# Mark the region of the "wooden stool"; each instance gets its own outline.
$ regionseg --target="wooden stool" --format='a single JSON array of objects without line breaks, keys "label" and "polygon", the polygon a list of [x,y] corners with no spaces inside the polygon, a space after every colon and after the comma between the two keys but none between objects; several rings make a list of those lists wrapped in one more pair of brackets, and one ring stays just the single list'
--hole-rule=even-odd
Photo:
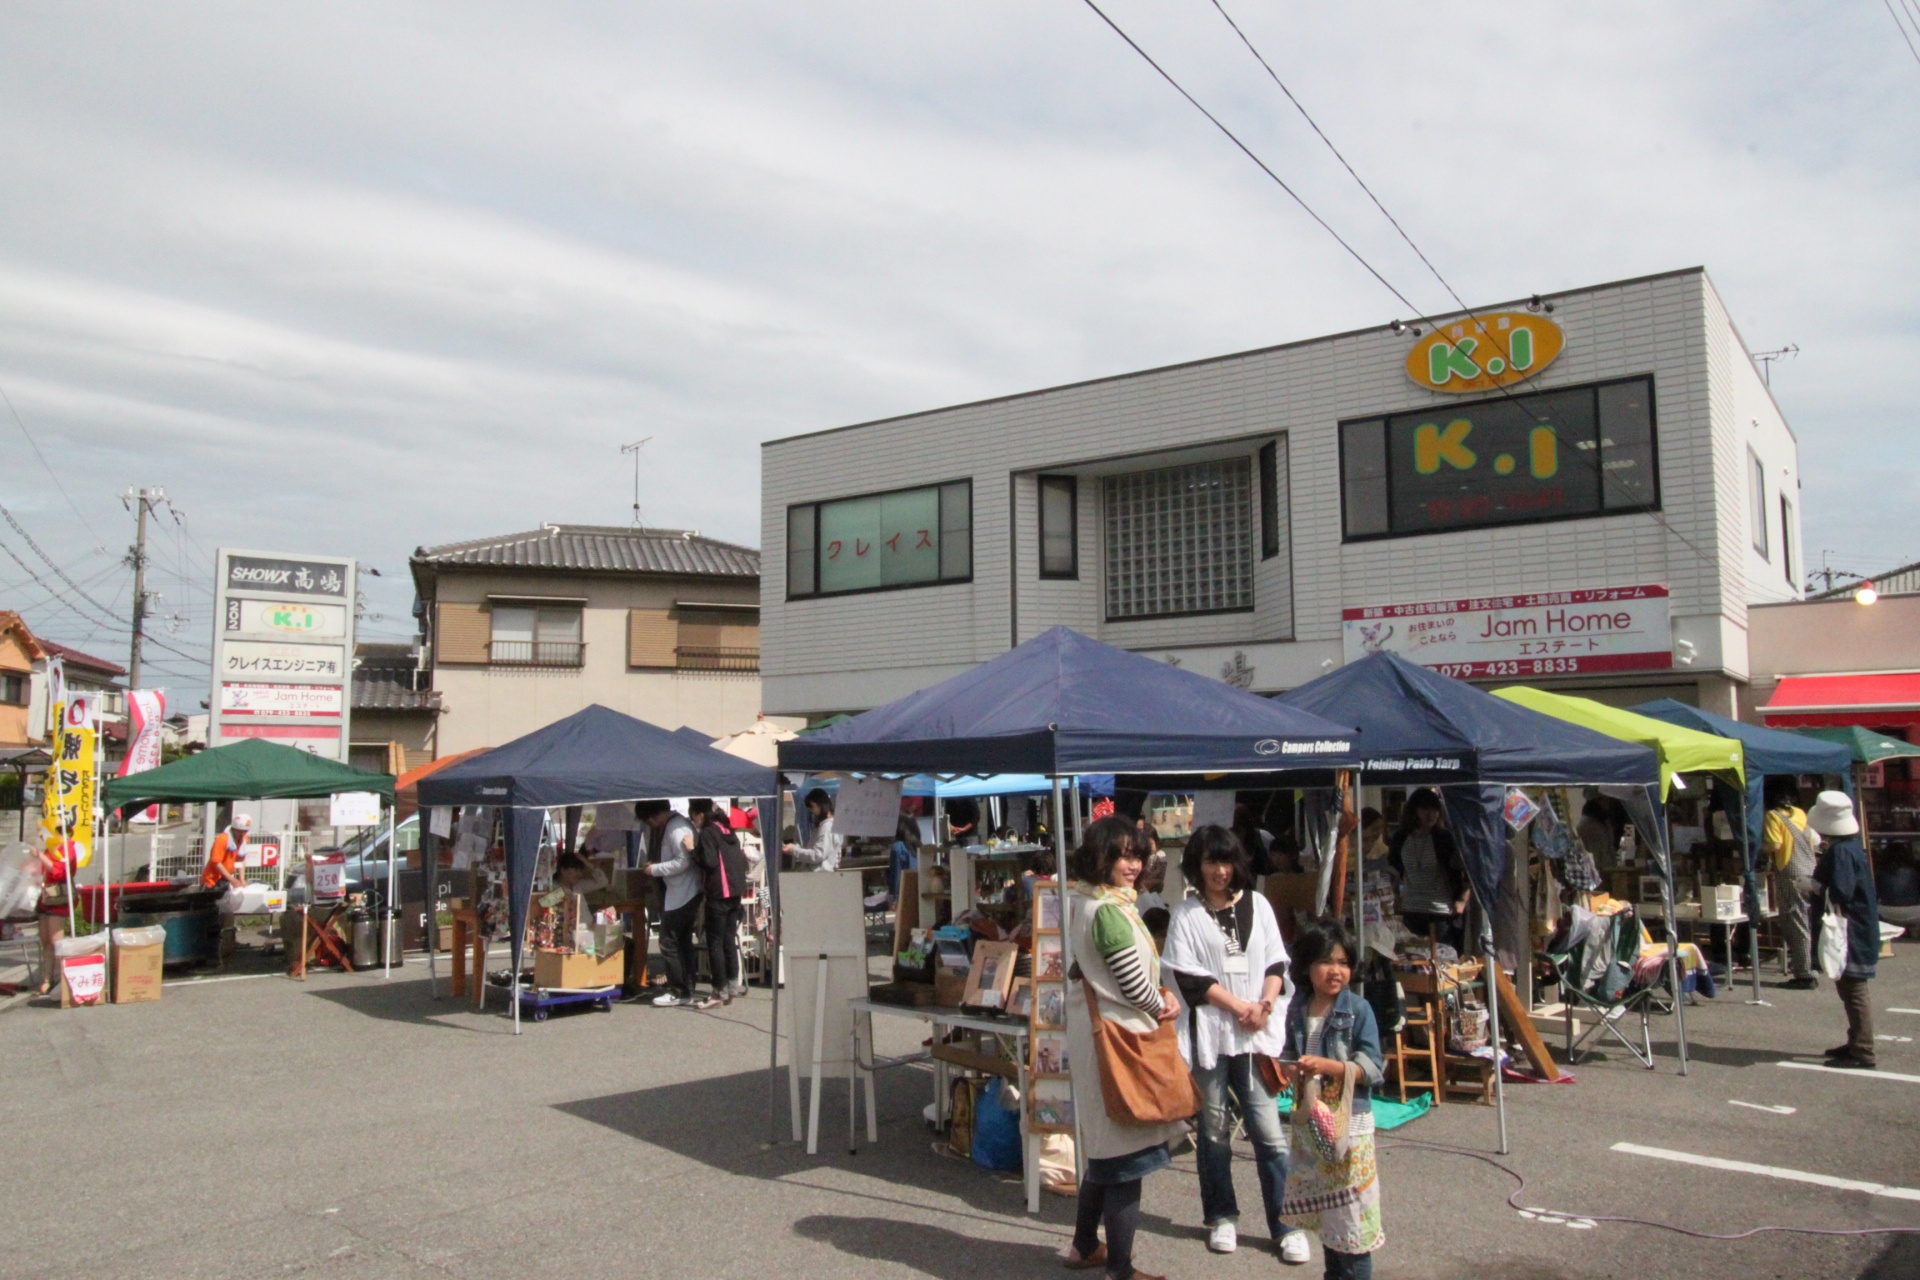
[{"label": "wooden stool", "polygon": [[[1408,973],[1400,976],[1402,988],[1409,994],[1403,1027],[1393,1034],[1387,1056],[1399,1100],[1406,1102],[1410,1091],[1431,1090],[1435,1106],[1444,1102],[1442,1069],[1444,1020],[1437,995],[1432,990],[1416,992],[1419,986],[1431,986],[1432,974]],[[1409,1032],[1419,1031],[1426,1042],[1424,1046],[1409,1045]]]},{"label": "wooden stool", "polygon": [[301,908],[301,938],[289,976],[304,980],[308,963],[323,966],[334,963],[350,973],[355,971],[350,958],[351,947],[338,930],[338,922],[346,910],[344,903],[329,907]]}]

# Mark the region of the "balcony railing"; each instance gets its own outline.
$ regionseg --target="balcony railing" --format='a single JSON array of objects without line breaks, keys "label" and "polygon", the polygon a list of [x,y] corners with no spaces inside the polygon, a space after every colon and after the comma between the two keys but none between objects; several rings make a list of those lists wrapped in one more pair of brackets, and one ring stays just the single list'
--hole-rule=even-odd
[{"label": "balcony railing", "polygon": [[760,652],[758,648],[741,648],[698,646],[679,646],[675,649],[678,670],[756,672],[760,671]]},{"label": "balcony railing", "polygon": [[490,661],[494,665],[558,668],[580,668],[583,664],[584,643],[578,642],[540,641],[507,641],[493,640],[489,644]]}]

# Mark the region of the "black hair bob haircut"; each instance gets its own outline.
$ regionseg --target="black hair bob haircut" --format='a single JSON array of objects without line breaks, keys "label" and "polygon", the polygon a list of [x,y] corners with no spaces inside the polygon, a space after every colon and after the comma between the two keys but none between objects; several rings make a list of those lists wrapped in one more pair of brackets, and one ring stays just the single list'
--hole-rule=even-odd
[{"label": "black hair bob haircut", "polygon": [[1203,864],[1207,862],[1230,863],[1234,869],[1233,890],[1251,890],[1254,886],[1254,878],[1249,854],[1239,838],[1230,830],[1215,824],[1206,824],[1193,830],[1186,844],[1181,863],[1182,874],[1187,885],[1198,893],[1203,887]]},{"label": "black hair bob haircut", "polygon": [[1299,933],[1289,949],[1290,963],[1296,986],[1305,988],[1311,986],[1310,971],[1312,966],[1328,958],[1336,948],[1343,951],[1350,966],[1357,966],[1358,958],[1353,937],[1343,924],[1336,920],[1323,920],[1313,924]]},{"label": "black hair bob haircut", "polygon": [[831,816],[835,809],[833,796],[822,788],[815,787],[807,791],[803,798],[803,805],[818,805],[826,815]]},{"label": "black hair bob haircut", "polygon": [[1101,885],[1109,883],[1109,874],[1120,857],[1129,852],[1145,857],[1140,840],[1132,822],[1116,815],[1095,820],[1086,828],[1081,842],[1069,856],[1069,870],[1076,879],[1088,884]]}]

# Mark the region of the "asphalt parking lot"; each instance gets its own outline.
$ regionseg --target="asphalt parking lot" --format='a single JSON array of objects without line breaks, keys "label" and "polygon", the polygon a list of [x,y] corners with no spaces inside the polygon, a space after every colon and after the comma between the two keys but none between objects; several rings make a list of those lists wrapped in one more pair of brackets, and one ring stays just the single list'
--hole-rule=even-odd
[{"label": "asphalt parking lot", "polygon": [[[830,1276],[980,1278],[1049,1274],[1070,1232],[1071,1203],[1048,1196],[1038,1218],[1024,1214],[1019,1180],[934,1155],[921,1115],[931,1084],[918,1067],[884,1073],[879,1081],[880,1143],[846,1153],[842,1086],[827,1087],[820,1156],[769,1140],[767,993],[710,1014],[634,1006],[562,1016],[514,1038],[507,1018],[432,999],[419,962],[394,973],[169,983],[161,1003],[64,1012],[25,1001],[0,1012],[0,1067],[13,1176],[0,1207],[0,1277],[266,1277],[308,1273],[361,1277]],[[1920,943],[1903,943],[1874,986],[1882,1066],[1875,1076],[1808,1070],[1845,1027],[1834,995],[1766,988],[1771,1007],[1747,1006],[1744,988],[1690,1010],[1692,1074],[1678,1076],[1667,1019],[1656,1026],[1659,1068],[1649,1073],[1618,1052],[1581,1063],[1574,1085],[1509,1087],[1510,1155],[1496,1158],[1526,1179],[1519,1204],[1571,1214],[1649,1218],[1704,1234],[1793,1225],[1837,1232],[1920,1224]],[[1410,1143],[1492,1152],[1494,1112],[1451,1103],[1380,1141],[1387,1241],[1375,1274],[1429,1280],[1585,1280],[1602,1277],[1920,1277],[1920,1237],[1764,1233],[1733,1242],[1620,1223],[1523,1216],[1507,1204],[1516,1179],[1485,1161]],[[1281,1270],[1250,1211],[1238,1254],[1206,1254],[1190,1154],[1148,1182],[1140,1265],[1178,1277],[1255,1275]],[[882,1053],[914,1047],[905,1023],[881,1028]],[[1239,1163],[1242,1207],[1258,1204],[1250,1163]],[[784,1084],[774,1119],[786,1135]]]}]

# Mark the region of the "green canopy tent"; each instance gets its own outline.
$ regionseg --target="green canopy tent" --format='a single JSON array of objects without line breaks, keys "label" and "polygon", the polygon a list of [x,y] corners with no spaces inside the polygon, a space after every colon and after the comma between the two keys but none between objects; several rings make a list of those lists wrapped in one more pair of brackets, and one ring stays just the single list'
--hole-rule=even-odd
[{"label": "green canopy tent", "polygon": [[1687,1072],[1687,1046],[1679,970],[1672,867],[1663,805],[1677,774],[1692,772],[1722,777],[1743,793],[1745,785],[1744,750],[1740,741],[1704,733],[1580,697],[1550,693],[1521,685],[1494,690],[1495,696],[1615,738],[1648,746],[1657,756],[1660,778],[1658,797],[1651,788],[1602,788],[1624,800],[1648,839],[1660,869],[1668,938],[1668,973],[1674,996],[1677,1040],[1682,1072]]},{"label": "green canopy tent", "polygon": [[394,797],[394,778],[390,774],[367,771],[261,739],[245,739],[207,750],[158,768],[107,780],[102,790],[104,806],[110,810],[126,810],[154,804],[202,803],[242,799],[317,798],[345,792],[375,792],[391,804]]},{"label": "green canopy tent", "polygon": [[1890,758],[1903,757],[1920,757],[1920,747],[1859,726],[1792,727],[1785,731],[1840,744],[1851,750],[1855,764],[1870,765]]},{"label": "green canopy tent", "polygon": [[[135,811],[152,804],[209,803],[236,800],[315,798],[356,791],[378,794],[386,804],[390,833],[396,780],[389,774],[364,770],[261,739],[243,739],[232,744],[213,748],[158,768],[107,780],[102,789],[102,802],[107,811]],[[389,857],[388,903],[392,903],[397,858]],[[385,954],[391,955],[391,914],[389,910],[389,936]]]}]

